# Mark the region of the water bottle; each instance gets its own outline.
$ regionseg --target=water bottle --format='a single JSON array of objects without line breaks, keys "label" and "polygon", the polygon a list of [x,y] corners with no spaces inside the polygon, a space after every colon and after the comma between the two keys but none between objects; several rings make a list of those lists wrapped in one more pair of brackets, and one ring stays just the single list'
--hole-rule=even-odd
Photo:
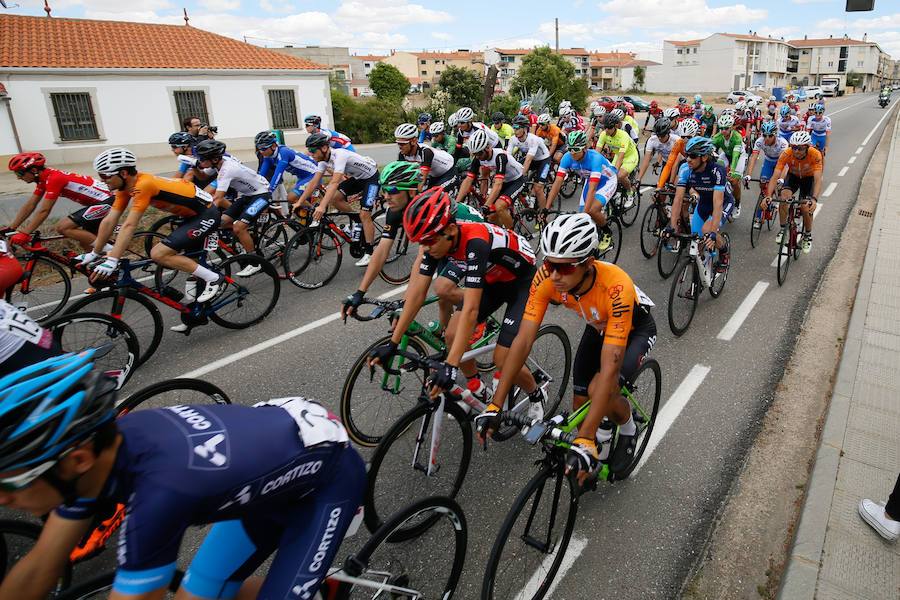
[{"label": "water bottle", "polygon": [[609,457],[614,425],[611,421],[604,419],[596,433],[596,441],[598,446],[599,460],[602,461],[606,461]]},{"label": "water bottle", "polygon": [[361,223],[357,222],[352,225],[351,234],[350,232],[351,242],[359,242],[361,237],[362,227]]}]

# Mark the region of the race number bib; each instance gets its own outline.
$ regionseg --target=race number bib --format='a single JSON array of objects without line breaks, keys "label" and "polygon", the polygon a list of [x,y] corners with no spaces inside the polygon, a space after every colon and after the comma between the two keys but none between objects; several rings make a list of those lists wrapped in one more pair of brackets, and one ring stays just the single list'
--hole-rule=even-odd
[{"label": "race number bib", "polygon": [[640,305],[645,306],[651,307],[655,305],[651,299],[635,284],[635,290],[638,301]]},{"label": "race number bib", "polygon": [[9,253],[9,249],[7,244],[5,240],[1,239],[0,240],[0,253],[5,254]]},{"label": "race number bib", "polygon": [[213,198],[211,194],[200,188],[195,185],[195,197],[199,199],[208,204],[210,204],[213,202]]},{"label": "race number bib", "polygon": [[257,223],[262,224],[263,224],[267,223],[270,217],[269,213],[267,212],[262,212],[257,218]]},{"label": "race number bib", "polygon": [[218,234],[215,232],[213,232],[205,239],[204,244],[204,249],[207,251],[215,251],[218,247]]},{"label": "race number bib", "polygon": [[298,425],[300,437],[304,446],[308,448],[325,443],[349,443],[349,439],[345,429],[336,416],[332,414],[324,407],[316,402],[298,397],[286,397],[255,404],[254,407],[273,406],[279,407],[287,411]]},{"label": "race number bib", "polygon": [[43,328],[23,311],[18,310],[11,305],[4,303],[0,308],[0,331],[6,331],[33,344],[40,345],[44,337],[45,332]]}]

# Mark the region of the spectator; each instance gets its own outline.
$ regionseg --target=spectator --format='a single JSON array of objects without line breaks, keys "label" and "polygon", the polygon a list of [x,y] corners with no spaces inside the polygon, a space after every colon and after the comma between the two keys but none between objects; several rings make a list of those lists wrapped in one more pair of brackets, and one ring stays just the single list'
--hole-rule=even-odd
[{"label": "spectator", "polygon": [[214,135],[216,132],[216,128],[211,128],[202,122],[200,118],[196,116],[189,116],[182,121],[183,130],[193,136],[195,140],[195,144],[206,139],[214,139]]},{"label": "spectator", "polygon": [[890,542],[895,542],[900,536],[900,474],[886,505],[867,499],[861,500],[858,508],[860,515],[877,533]]}]

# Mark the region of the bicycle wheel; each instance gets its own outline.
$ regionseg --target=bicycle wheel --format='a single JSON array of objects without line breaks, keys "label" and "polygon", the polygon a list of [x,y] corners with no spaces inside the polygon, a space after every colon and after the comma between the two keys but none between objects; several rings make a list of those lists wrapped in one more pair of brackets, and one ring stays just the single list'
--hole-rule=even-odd
[{"label": "bicycle wheel", "polygon": [[[280,281],[276,269],[266,259],[254,254],[242,254],[226,258],[219,266],[219,271],[227,276],[228,284],[211,303],[209,317],[212,321],[221,326],[232,329],[244,329],[261,321],[271,313],[278,301],[280,294]],[[242,277],[237,274],[249,266],[258,266],[262,268],[253,275]]]},{"label": "bicycle wheel", "polygon": [[563,198],[570,199],[575,193],[579,183],[579,178],[569,173],[564,180],[560,190],[560,194]]},{"label": "bicycle wheel", "polygon": [[337,273],[340,267],[342,259],[342,248],[339,240],[333,232],[321,226],[311,228],[304,228],[297,232],[288,243],[285,255],[284,268],[288,278],[293,284],[303,289],[317,289],[330,282]]},{"label": "bicycle wheel", "polygon": [[[717,269],[715,265],[711,266],[712,275],[712,279],[709,290],[710,295],[714,298],[718,298],[724,289],[727,279],[729,267],[726,266],[724,271],[720,272]],[[730,246],[730,238],[727,233],[722,232],[720,235],[724,237],[726,244]],[[731,247],[731,251],[733,251],[733,247]]]},{"label": "bicycle wheel", "polygon": [[66,310],[66,314],[81,312],[98,312],[111,315],[115,318],[123,320],[134,332],[138,337],[141,354],[134,368],[139,367],[151,357],[159,346],[163,333],[163,319],[159,310],[151,300],[134,290],[125,288],[102,290],[73,302]]},{"label": "bicycle wheel", "polygon": [[607,217],[607,225],[612,235],[612,243],[605,251],[601,252],[600,259],[611,263],[616,263],[620,255],[622,242],[622,228],[618,218],[614,217]]},{"label": "bicycle wheel", "polygon": [[379,273],[380,278],[391,285],[401,285],[409,282],[412,266],[417,256],[417,245],[410,252],[410,242],[406,235],[405,231],[401,228],[398,232],[386,261]]},{"label": "bicycle wheel", "polygon": [[634,456],[630,465],[622,472],[614,476],[616,480],[626,479],[638,465],[651,437],[660,405],[661,391],[661,369],[659,363],[653,358],[644,361],[633,377],[632,382],[625,385],[629,395],[627,399],[631,406],[634,421],[637,427],[637,439]]},{"label": "bicycle wheel", "polygon": [[[414,405],[425,382],[421,371],[401,371],[399,375],[391,375],[378,368],[371,380],[367,360],[369,354],[374,348],[390,341],[390,336],[385,336],[377,340],[364,350],[354,363],[344,383],[341,394],[340,407],[341,420],[352,440],[363,447],[374,447],[380,442],[383,436],[398,419]],[[427,356],[428,352],[424,344],[416,338],[408,338],[407,351],[412,351],[423,357]],[[396,356],[392,361],[392,368],[396,368],[405,361]]]},{"label": "bicycle wheel", "polygon": [[698,268],[692,257],[688,256],[683,260],[670,289],[668,305],[668,318],[670,329],[676,336],[680,336],[686,332],[694,316],[701,291],[702,292]]},{"label": "bicycle wheel", "polygon": [[648,206],[642,219],[640,231],[640,245],[643,256],[648,259],[652,258],[656,255],[659,248],[659,237],[660,229],[665,226],[665,213],[660,209],[659,205],[654,202]]},{"label": "bicycle wheel", "polygon": [[[372,585],[341,583],[336,597],[341,600],[362,600],[366,598],[433,598],[449,599],[453,597],[464,565],[467,546],[467,524],[464,513],[456,501],[446,497],[430,497],[421,500],[394,514],[366,543],[359,551],[345,560],[344,572],[357,578],[370,581]],[[403,532],[414,528],[421,522],[428,522],[428,527],[412,539],[403,539]],[[386,583],[405,588],[415,592],[406,594],[398,591],[383,593],[377,586]]]},{"label": "bicycle wheel", "polygon": [[751,220],[751,228],[750,235],[751,247],[756,248],[762,229],[762,223],[765,219],[765,211],[760,209],[761,198],[758,198],[756,207],[753,213],[753,217]]},{"label": "bicycle wheel", "polygon": [[[4,578],[9,569],[31,550],[41,533],[42,525],[34,522],[9,519],[1,519],[0,524],[0,571],[0,582]],[[71,567],[67,567],[67,578],[71,580]]]},{"label": "bicycle wheel", "polygon": [[296,220],[286,218],[276,220],[268,224],[262,231],[256,244],[258,253],[274,266],[279,273],[279,278],[284,278],[284,258],[289,240],[302,228]]},{"label": "bicycle wheel", "polygon": [[207,404],[232,404],[231,400],[224,391],[217,386],[204,380],[187,378],[176,378],[158,382],[145,387],[134,393],[117,405],[118,417],[138,408],[146,409],[180,405]]},{"label": "bicycle wheel", "polygon": [[63,309],[70,298],[72,284],[68,273],[64,267],[52,260],[39,256],[35,256],[23,265],[25,273],[21,281],[8,289],[6,293],[6,301],[12,304],[25,306],[27,314],[37,322],[42,323],[58,313]]},{"label": "bicycle wheel", "polygon": [[[619,217],[624,227],[629,227],[636,221],[639,214],[641,197],[637,191],[635,186],[633,185],[630,195],[630,200],[625,196],[624,191],[620,198],[621,206],[621,211]],[[629,201],[631,202],[629,206]]]},{"label": "bicycle wheel", "polygon": [[[399,506],[404,506],[427,496],[442,495],[454,498],[462,486],[471,458],[473,439],[471,425],[464,409],[454,403],[445,403],[441,419],[436,419],[436,406],[431,403],[422,403],[409,411],[394,424],[379,443],[369,466],[368,481],[364,499],[366,527],[372,532],[378,529],[386,518]],[[432,452],[432,433],[438,427],[439,441]]]},{"label": "bicycle wheel", "polygon": [[94,364],[103,372],[120,371],[123,384],[131,377],[140,354],[140,347],[137,335],[123,320],[117,319],[108,314],[80,312],[82,313],[68,313],[52,318],[45,323],[44,327],[51,331],[54,338],[64,352],[77,353],[90,348],[95,348],[106,345],[112,345],[112,349],[103,356],[94,360]]},{"label": "bicycle wheel", "polygon": [[665,240],[660,237],[659,244],[659,248],[657,254],[657,266],[660,276],[664,279],[670,277],[677,267],[685,245],[678,239],[671,239]]},{"label": "bicycle wheel", "polygon": [[792,257],[791,240],[795,235],[790,225],[782,228],[782,239],[779,245],[779,250],[777,260],[777,280],[780,287],[786,279]]},{"label": "bicycle wheel", "polygon": [[565,555],[573,531],[578,509],[579,493],[577,483],[564,473],[564,466],[560,460],[557,464],[544,465],[517,497],[509,511],[494,542],[487,565],[482,585],[481,600],[488,600],[512,598],[538,600],[544,597],[553,585],[553,580]]},{"label": "bicycle wheel", "polygon": [[163,217],[154,222],[149,228],[148,231],[160,234],[164,237],[169,235],[183,223],[185,219],[181,216],[172,214]]}]

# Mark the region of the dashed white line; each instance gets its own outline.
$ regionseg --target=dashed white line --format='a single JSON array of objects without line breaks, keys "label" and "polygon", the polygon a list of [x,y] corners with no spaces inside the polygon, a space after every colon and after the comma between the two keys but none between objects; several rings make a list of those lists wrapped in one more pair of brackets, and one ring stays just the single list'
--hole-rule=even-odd
[{"label": "dashed white line", "polygon": [[885,113],[879,121],[875,125],[863,141],[862,144],[863,146],[867,144],[873,135],[874,135],[878,128],[888,115],[889,115],[893,112],[890,109],[885,111]]},{"label": "dashed white line", "polygon": [[855,156],[851,156],[848,160],[848,164],[852,164],[856,161],[857,157]]},{"label": "dashed white line", "polygon": [[[550,598],[557,587],[571,567],[587,546],[587,538],[573,535],[571,539],[554,580],[545,597]],[[531,577],[521,591],[515,596],[515,600],[524,600],[533,597],[543,582],[544,575],[556,557],[555,554],[548,554],[540,566]]]},{"label": "dashed white line", "polygon": [[712,369],[708,366],[696,364],[692,368],[669,399],[662,407],[658,413],[652,434],[641,460],[630,476],[633,478],[646,462],[698,388]]},{"label": "dashed white line", "polygon": [[842,177],[846,174],[849,169],[849,167],[848,166],[844,166],[838,173],[837,175],[838,177]]},{"label": "dashed white line", "polygon": [[[833,193],[837,186],[837,182],[831,182],[823,193],[822,196],[824,197],[828,197]],[[817,208],[818,210],[818,205]]]},{"label": "dashed white line", "polygon": [[858,155],[863,151],[864,147],[862,146],[861,146],[857,148],[854,154]]},{"label": "dashed white line", "polygon": [[729,341],[733,338],[756,304],[761,298],[769,284],[761,281],[756,283],[732,316],[717,336],[717,339]]}]

